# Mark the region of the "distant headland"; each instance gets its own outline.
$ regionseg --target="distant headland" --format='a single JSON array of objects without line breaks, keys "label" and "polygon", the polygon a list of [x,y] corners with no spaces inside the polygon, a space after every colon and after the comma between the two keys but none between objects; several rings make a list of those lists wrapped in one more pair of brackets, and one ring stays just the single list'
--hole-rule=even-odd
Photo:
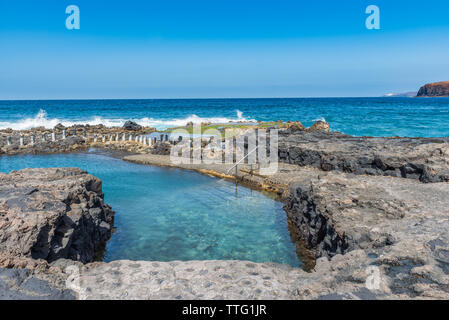
[{"label": "distant headland", "polygon": [[382,96],[383,97],[411,97],[409,98],[416,97],[449,97],[449,81],[443,81],[441,82],[429,83],[422,86],[418,91],[419,92],[414,91],[399,93],[389,93]]},{"label": "distant headland", "polygon": [[427,84],[421,87],[417,93],[417,97],[449,97],[449,81],[442,81],[444,82],[439,82]]}]

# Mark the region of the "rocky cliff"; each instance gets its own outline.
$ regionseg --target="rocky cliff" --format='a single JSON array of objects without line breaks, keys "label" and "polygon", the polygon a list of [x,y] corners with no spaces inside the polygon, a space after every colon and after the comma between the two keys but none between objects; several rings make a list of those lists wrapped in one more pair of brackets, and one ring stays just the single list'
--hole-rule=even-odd
[{"label": "rocky cliff", "polygon": [[7,174],[0,173],[0,266],[13,266],[22,258],[42,259],[49,262],[62,258],[73,259],[84,263],[94,261],[103,250],[106,241],[110,238],[114,212],[103,202],[102,181],[77,168],[57,168],[55,169],[27,169]]},{"label": "rocky cliff", "polygon": [[449,81],[443,81],[445,82],[440,82],[427,84],[421,87],[417,93],[417,97],[449,97]]}]

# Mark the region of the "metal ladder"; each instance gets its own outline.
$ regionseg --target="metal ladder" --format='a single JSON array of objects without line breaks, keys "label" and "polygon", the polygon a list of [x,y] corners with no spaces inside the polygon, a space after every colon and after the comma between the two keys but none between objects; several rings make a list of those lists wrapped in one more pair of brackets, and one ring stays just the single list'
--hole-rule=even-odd
[{"label": "metal ladder", "polygon": [[[237,177],[238,171],[238,165],[251,154],[257,150],[259,146],[258,146],[253,149],[253,150],[249,152],[237,162],[228,170],[227,170],[226,174],[229,174],[235,167],[235,177]],[[251,165],[251,173],[252,171],[252,163]]]}]

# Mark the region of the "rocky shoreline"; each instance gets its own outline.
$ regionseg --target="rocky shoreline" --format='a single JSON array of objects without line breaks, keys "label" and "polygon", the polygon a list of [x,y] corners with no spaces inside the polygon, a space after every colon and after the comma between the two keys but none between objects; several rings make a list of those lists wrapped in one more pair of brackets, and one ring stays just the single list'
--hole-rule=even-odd
[{"label": "rocky shoreline", "polygon": [[[388,138],[354,137],[328,131],[329,126],[319,122],[314,129],[307,129],[298,123],[292,123],[279,132],[279,167],[276,174],[268,177],[243,164],[236,176],[227,174],[230,165],[210,164],[172,164],[166,152],[159,147],[137,144],[132,141],[117,141],[96,144],[100,147],[139,151],[139,155],[127,156],[125,160],[150,165],[173,166],[245,182],[250,186],[276,193],[283,197],[289,222],[317,260],[312,272],[277,264],[242,261],[218,261],[156,262],[134,261],[94,262],[96,245],[68,245],[65,229],[44,241],[31,241],[39,228],[29,228],[30,235],[17,239],[18,229],[12,229],[0,238],[0,250],[3,256],[0,280],[0,298],[161,299],[449,299],[449,138]],[[29,194],[42,200],[50,197],[45,188],[57,184],[72,192],[72,198],[94,199],[80,206],[85,209],[70,233],[77,241],[100,244],[108,237],[106,223],[111,227],[112,211],[102,202],[101,182],[78,169],[34,169],[0,176],[0,228],[5,229],[12,224],[19,226],[29,214],[25,208],[36,204],[25,202]],[[55,210],[56,204],[68,202],[64,192],[53,193],[49,207],[38,207],[43,219],[57,221],[51,215],[66,216],[74,210]],[[42,283],[42,290],[22,288],[29,281]],[[85,220],[93,221],[92,227],[84,228],[91,237],[78,230]],[[34,191],[33,183],[39,185],[42,191]],[[38,180],[26,179],[27,175],[36,176]],[[20,239],[25,244],[15,245]],[[35,250],[32,243],[39,243]]]},{"label": "rocky shoreline", "polygon": [[[129,151],[138,153],[147,150],[142,144],[138,144],[137,138],[141,138],[145,135],[157,131],[151,127],[142,127],[132,122],[128,121],[123,127],[106,127],[103,125],[79,125],[68,127],[57,125],[53,129],[39,128],[35,128],[28,130],[18,130],[6,129],[0,130],[0,155],[35,154],[44,154],[70,152],[82,150],[86,150],[90,147],[97,146],[108,148],[118,145],[126,145]],[[123,149],[123,147],[117,147],[117,149]]]},{"label": "rocky shoreline", "polygon": [[317,168],[323,171],[333,171],[357,174],[380,176],[389,176],[403,178],[417,179],[425,183],[449,181],[449,168],[448,164],[449,150],[449,137],[443,138],[409,138],[395,137],[391,138],[361,137],[348,136],[337,132],[325,132],[321,131],[310,133],[302,131],[290,132],[286,130],[279,132],[279,159],[284,162],[301,166],[307,166]]}]

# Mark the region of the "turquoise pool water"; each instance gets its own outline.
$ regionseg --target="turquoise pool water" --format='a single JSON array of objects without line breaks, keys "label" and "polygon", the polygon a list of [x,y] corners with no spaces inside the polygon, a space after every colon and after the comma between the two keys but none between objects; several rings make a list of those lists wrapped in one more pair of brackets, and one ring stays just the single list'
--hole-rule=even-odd
[{"label": "turquoise pool water", "polygon": [[104,261],[124,259],[168,261],[177,260],[196,260],[229,259],[248,260],[256,262],[276,262],[300,267],[301,263],[296,254],[296,246],[291,240],[284,211],[281,203],[270,198],[259,192],[222,180],[189,171],[146,166],[130,163],[100,152],[93,150],[88,153],[81,153],[50,155],[36,155],[4,156],[0,157],[0,171],[7,173],[11,171],[31,167],[79,167],[102,179],[106,202],[116,211],[115,220],[116,231],[107,245]]}]

